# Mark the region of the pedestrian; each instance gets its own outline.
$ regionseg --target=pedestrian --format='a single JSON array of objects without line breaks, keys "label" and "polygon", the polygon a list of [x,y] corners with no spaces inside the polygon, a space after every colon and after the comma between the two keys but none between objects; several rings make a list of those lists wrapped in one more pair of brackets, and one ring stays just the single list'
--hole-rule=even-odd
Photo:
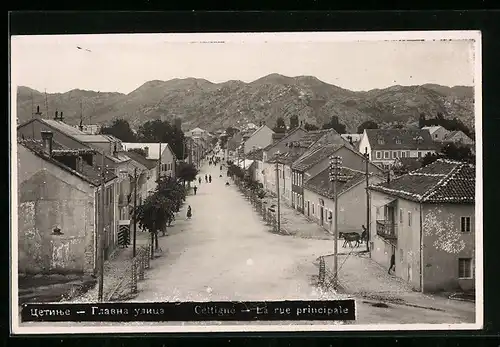
[{"label": "pedestrian", "polygon": [[208,177],[206,173],[205,176],[205,182],[208,183]]},{"label": "pedestrian", "polygon": [[190,205],[189,204],[187,211],[187,219],[191,219],[192,215],[192,210]]},{"label": "pedestrian", "polygon": [[220,171],[222,171],[222,167],[223,168],[221,164],[220,166]]},{"label": "pedestrian", "polygon": [[212,178],[210,174],[209,176],[209,183],[213,182],[212,181]]},{"label": "pedestrian", "polygon": [[193,191],[194,189],[194,195],[196,195],[198,189],[197,186],[194,186]]},{"label": "pedestrian", "polygon": [[395,272],[395,253],[393,252],[391,256],[390,263],[390,268],[389,266],[388,274],[391,274],[391,271],[394,269]]},{"label": "pedestrian", "polygon": [[200,178],[202,177],[198,177],[198,181],[201,186],[202,179]]}]

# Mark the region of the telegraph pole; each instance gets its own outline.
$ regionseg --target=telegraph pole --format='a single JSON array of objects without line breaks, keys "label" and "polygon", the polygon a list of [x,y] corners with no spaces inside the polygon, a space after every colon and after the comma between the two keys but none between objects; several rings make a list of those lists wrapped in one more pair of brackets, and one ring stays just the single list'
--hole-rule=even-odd
[{"label": "telegraph pole", "polygon": [[370,252],[369,242],[370,238],[370,202],[369,181],[369,154],[367,148],[366,146],[364,156],[366,160],[365,161],[366,189],[366,233],[367,231],[366,240],[366,248],[367,252]]},{"label": "telegraph pole", "polygon": [[161,163],[162,165],[161,158],[161,141],[159,144],[159,152],[158,169],[158,173],[157,177],[158,181],[160,180],[161,176]]},{"label": "telegraph pole", "polygon": [[100,201],[100,205],[99,212],[101,224],[99,229],[98,248],[99,270],[98,302],[103,302],[103,295],[104,273],[104,249],[105,227],[105,210],[104,206],[105,202],[105,159],[104,152],[102,152],[101,173],[101,184],[100,191],[101,189]]},{"label": "telegraph pole", "polygon": [[281,222],[280,207],[280,198],[279,179],[279,165],[278,161],[279,151],[277,151],[276,154],[276,177],[277,197],[277,226],[278,232],[281,232],[280,226]]},{"label": "telegraph pole", "polygon": [[137,206],[137,168],[134,168],[134,204],[133,202],[134,209],[134,213],[133,218],[134,216],[133,225],[133,258],[137,257],[136,256],[136,245],[137,227],[137,223],[136,219],[137,219],[135,215]]},{"label": "telegraph pole", "polygon": [[334,229],[334,260],[333,264],[334,282],[334,286],[338,285],[337,284],[338,272],[338,197],[337,182],[339,177],[340,171],[342,164],[342,158],[338,156],[331,156],[330,159],[330,183],[333,187],[334,203],[334,219],[333,223]]}]

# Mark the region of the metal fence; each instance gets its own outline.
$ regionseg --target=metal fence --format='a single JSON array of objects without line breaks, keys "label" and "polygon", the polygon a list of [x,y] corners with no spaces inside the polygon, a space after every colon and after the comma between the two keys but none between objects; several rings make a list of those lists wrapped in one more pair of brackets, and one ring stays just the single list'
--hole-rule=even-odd
[{"label": "metal fence", "polygon": [[130,294],[135,295],[138,291],[138,281],[141,281],[145,279],[145,270],[151,268],[151,247],[148,245],[142,246],[137,249],[136,257],[133,258],[131,264],[131,277]]}]

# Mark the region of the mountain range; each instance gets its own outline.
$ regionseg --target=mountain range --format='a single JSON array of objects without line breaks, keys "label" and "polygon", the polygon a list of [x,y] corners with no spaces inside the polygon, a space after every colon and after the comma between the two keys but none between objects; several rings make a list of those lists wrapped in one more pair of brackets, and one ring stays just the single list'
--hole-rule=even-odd
[{"label": "mountain range", "polygon": [[271,74],[249,83],[233,80],[221,83],[213,83],[204,79],[189,78],[164,81],[157,80],[149,81],[128,94],[90,91],[76,89],[63,93],[48,94],[23,86],[17,89],[17,119],[19,123],[29,120],[38,105],[44,117],[52,118],[56,110],[63,111],[66,122],[77,125],[82,117],[85,124],[108,123],[119,118],[128,120],[133,128],[148,120],[157,119],[172,120],[176,117],[182,118],[183,128],[201,127],[210,131],[251,122],[257,124],[263,121],[272,127],[280,115],[288,122],[291,115],[299,115],[299,120],[320,126],[336,115],[350,132],[355,132],[358,125],[367,120],[373,120],[383,127],[399,124],[407,125],[416,121],[421,113],[433,118],[439,111],[447,118],[458,118],[470,127],[474,127],[474,96],[473,87],[465,86],[450,87],[433,84],[410,86],[395,85],[384,89],[375,89],[368,91],[352,91],[329,84],[311,76],[289,77],[277,74]]}]

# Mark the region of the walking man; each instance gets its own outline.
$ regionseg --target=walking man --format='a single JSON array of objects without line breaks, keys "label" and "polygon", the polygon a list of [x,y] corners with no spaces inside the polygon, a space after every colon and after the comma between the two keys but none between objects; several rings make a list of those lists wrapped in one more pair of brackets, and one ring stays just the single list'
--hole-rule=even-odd
[{"label": "walking man", "polygon": [[390,262],[390,266],[388,272],[388,274],[391,274],[391,271],[395,270],[395,252],[393,252],[391,256]]},{"label": "walking man", "polygon": [[197,189],[197,186],[194,186],[193,191],[194,189],[194,195],[196,195],[198,187]]},{"label": "walking man", "polygon": [[198,181],[201,186],[202,179],[200,178],[202,177],[198,177]]},{"label": "walking man", "polygon": [[208,183],[208,177],[206,173],[205,176],[205,182]]},{"label": "walking man", "polygon": [[187,211],[187,217],[188,221],[190,218],[191,220],[192,214],[191,206],[189,204]]},{"label": "walking man", "polygon": [[212,178],[210,174],[209,176],[209,183],[213,182],[212,181]]}]

